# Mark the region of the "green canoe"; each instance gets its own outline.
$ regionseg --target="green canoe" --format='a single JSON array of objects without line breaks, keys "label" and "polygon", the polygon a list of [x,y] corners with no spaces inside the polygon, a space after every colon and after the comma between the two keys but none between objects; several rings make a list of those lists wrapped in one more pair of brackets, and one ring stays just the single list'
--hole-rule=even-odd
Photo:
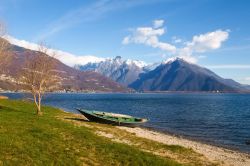
[{"label": "green canoe", "polygon": [[78,111],[88,119],[88,120],[102,123],[118,125],[122,125],[126,126],[135,125],[141,124],[147,122],[148,120],[143,118],[139,118],[127,115],[112,113],[106,112],[94,111],[90,111],[81,109],[77,109],[77,111]]}]

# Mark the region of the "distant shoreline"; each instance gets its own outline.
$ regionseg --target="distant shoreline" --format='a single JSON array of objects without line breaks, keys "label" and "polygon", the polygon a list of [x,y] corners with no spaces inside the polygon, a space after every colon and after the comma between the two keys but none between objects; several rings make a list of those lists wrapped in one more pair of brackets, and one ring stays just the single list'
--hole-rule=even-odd
[{"label": "distant shoreline", "polygon": [[[156,91],[138,92],[100,92],[84,92],[80,91],[70,92],[58,92],[54,91],[56,92],[48,92],[45,94],[250,94],[250,90],[249,92],[221,92],[203,91]],[[13,91],[0,91],[0,94],[4,94],[21,93],[26,94],[30,92]]]}]

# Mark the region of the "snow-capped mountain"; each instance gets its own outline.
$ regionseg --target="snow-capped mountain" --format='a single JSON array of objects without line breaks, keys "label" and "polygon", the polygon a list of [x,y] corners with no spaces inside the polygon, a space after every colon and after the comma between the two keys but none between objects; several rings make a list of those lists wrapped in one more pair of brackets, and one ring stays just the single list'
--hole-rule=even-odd
[{"label": "snow-capped mountain", "polygon": [[115,81],[120,83],[124,85],[128,85],[135,81],[140,76],[138,75],[145,72],[144,66],[145,68],[147,65],[145,62],[136,60],[132,60],[128,59],[129,60],[123,60],[122,57],[118,56],[113,59],[109,58],[108,58],[98,63],[88,63],[85,65],[76,65],[75,68],[76,68],[83,71],[94,71],[99,73],[114,80]]},{"label": "snow-capped mountain", "polygon": [[[104,78],[108,77],[106,83],[110,86],[116,86],[119,90],[119,84],[112,82],[112,80],[134,89],[141,91],[225,91],[235,92],[242,91],[249,91],[249,86],[238,83],[230,79],[224,79],[207,69],[189,62],[185,59],[176,57],[177,58],[171,58],[160,63],[148,64],[142,61],[134,60],[125,60],[118,56],[114,58],[101,58],[93,56],[78,56],[59,50],[49,49],[47,53],[50,55],[57,54],[55,58],[66,64],[63,68],[73,72],[71,73],[77,73],[83,71],[89,71],[81,73],[81,75],[85,75],[83,78],[90,78],[98,77],[98,80],[104,80]],[[25,49],[38,51],[39,45],[22,40],[16,39],[10,36],[4,36],[10,43],[20,47],[15,47],[15,51],[21,54],[20,58],[24,55]],[[68,66],[75,67],[77,70],[68,67]],[[83,80],[78,83],[82,86]],[[4,75],[3,79],[8,79]],[[88,73],[88,77],[85,74]],[[87,85],[92,85],[91,83]]]},{"label": "snow-capped mountain", "polygon": [[248,91],[247,87],[241,84],[230,79],[225,79],[217,75],[213,72],[205,68],[192,63],[188,62],[181,58],[174,58],[161,63],[161,64],[153,70],[143,73],[139,77],[136,81],[129,85],[129,87],[140,91],[209,91],[232,92],[243,92]]},{"label": "snow-capped mountain", "polygon": [[[118,82],[124,85],[127,85],[131,83],[137,79],[139,74],[143,72],[144,71],[143,69],[146,65],[146,63],[142,61],[130,60],[124,60],[120,57],[117,57],[113,59],[111,58],[102,58],[90,55],[84,56],[79,56],[66,52],[60,50],[52,49],[48,49],[47,52],[48,55],[56,55],[54,58],[71,67],[74,67],[83,71],[94,71],[110,78],[117,82]],[[39,45],[34,43],[29,42],[24,40],[20,40],[8,35],[4,36],[4,38],[10,42],[10,43],[19,47],[35,51],[39,51]]]}]

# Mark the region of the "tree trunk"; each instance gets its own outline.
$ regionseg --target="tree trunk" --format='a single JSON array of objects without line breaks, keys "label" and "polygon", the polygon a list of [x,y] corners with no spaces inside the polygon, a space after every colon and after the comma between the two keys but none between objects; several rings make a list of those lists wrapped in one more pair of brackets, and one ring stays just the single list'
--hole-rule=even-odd
[{"label": "tree trunk", "polygon": [[37,108],[37,113],[36,111],[37,115],[42,115],[41,106],[41,97],[39,93],[38,96],[35,94],[33,94],[34,101]]},{"label": "tree trunk", "polygon": [[41,110],[41,103],[39,103],[37,109],[37,115],[43,115],[43,112]]},{"label": "tree trunk", "polygon": [[39,92],[38,97],[38,113],[36,114],[40,115],[44,114],[43,113],[41,109],[41,102],[42,98],[41,100],[41,94]]}]

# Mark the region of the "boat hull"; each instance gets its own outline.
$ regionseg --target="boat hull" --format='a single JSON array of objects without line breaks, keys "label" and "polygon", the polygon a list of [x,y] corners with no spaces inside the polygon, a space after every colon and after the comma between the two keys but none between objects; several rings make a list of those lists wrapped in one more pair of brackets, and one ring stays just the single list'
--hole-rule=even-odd
[{"label": "boat hull", "polygon": [[141,122],[132,122],[134,123],[122,122],[114,121],[107,119],[97,116],[91,114],[91,113],[77,109],[77,111],[78,111],[83,115],[90,121],[92,121],[100,123],[115,125],[124,126],[136,126],[146,122],[146,120],[145,120]]}]

